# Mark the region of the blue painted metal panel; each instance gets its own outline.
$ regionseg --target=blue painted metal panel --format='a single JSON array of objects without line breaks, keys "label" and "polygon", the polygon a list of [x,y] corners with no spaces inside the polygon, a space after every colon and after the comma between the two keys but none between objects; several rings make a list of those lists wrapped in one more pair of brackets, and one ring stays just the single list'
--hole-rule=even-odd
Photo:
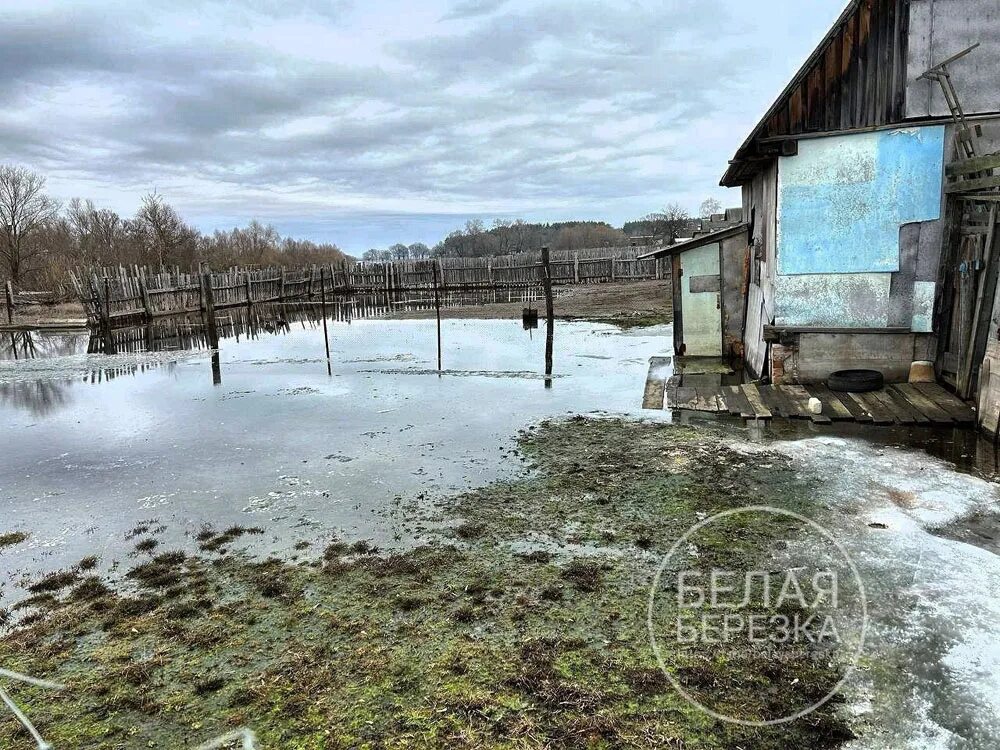
[{"label": "blue painted metal panel", "polygon": [[807,274],[884,273],[899,270],[899,228],[901,224],[940,218],[945,127],[934,126],[838,136],[799,142],[799,155],[779,159],[778,273],[784,275]]}]

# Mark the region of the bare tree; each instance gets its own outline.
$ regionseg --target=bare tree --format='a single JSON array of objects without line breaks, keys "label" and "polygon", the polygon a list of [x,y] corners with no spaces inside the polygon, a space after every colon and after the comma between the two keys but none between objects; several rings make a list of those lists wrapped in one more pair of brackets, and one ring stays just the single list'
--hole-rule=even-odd
[{"label": "bare tree", "polygon": [[165,262],[173,262],[181,260],[178,256],[181,249],[186,243],[194,244],[195,234],[183,221],[172,207],[164,201],[164,197],[154,192],[144,196],[136,219],[147,232],[158,265],[163,266]]},{"label": "bare tree", "polygon": [[0,246],[0,255],[7,264],[10,277],[14,282],[19,282],[23,274],[36,258],[45,252],[44,243],[31,242],[32,237],[58,217],[59,204],[44,193],[45,177],[25,168],[9,165],[0,165],[0,231],[3,237]]},{"label": "bare tree", "polygon": [[704,218],[709,217],[722,211],[722,204],[716,199],[712,197],[707,198],[701,203],[699,211],[699,216]]},{"label": "bare tree", "polygon": [[399,243],[391,245],[388,250],[391,259],[400,260],[406,260],[409,256],[409,249],[405,244]]},{"label": "bare tree", "polygon": [[689,217],[686,211],[677,203],[671,203],[666,206],[662,212],[649,214],[644,220],[648,223],[654,236],[668,245],[674,244],[688,224]]},{"label": "bare tree", "polygon": [[108,209],[97,209],[92,201],[73,198],[69,203],[66,214],[77,247],[79,264],[86,265],[103,263],[107,264],[120,260],[119,252],[124,242],[124,223],[118,214]]}]

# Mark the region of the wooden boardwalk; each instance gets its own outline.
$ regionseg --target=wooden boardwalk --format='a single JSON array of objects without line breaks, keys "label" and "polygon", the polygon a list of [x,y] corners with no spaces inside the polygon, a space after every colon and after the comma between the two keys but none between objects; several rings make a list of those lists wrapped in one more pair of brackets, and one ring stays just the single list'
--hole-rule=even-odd
[{"label": "wooden boardwalk", "polygon": [[[938,384],[925,383],[888,385],[880,390],[867,393],[834,393],[824,385],[727,385],[709,384],[706,375],[674,375],[663,381],[664,358],[652,358],[644,395],[644,408],[726,413],[746,419],[766,420],[774,418],[802,419],[821,424],[845,421],[883,425],[968,426],[976,424],[976,413],[971,407]],[[812,414],[807,407],[810,397],[818,398],[824,406],[821,414]]]}]

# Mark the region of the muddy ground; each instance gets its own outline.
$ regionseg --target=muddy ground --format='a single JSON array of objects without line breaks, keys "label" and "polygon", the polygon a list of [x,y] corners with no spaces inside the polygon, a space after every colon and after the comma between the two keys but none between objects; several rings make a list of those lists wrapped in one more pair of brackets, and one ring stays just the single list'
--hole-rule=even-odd
[{"label": "muddy ground", "polygon": [[[527,466],[524,475],[428,503],[424,496],[398,498],[421,542],[409,551],[380,551],[366,538],[321,538],[299,544],[297,558],[253,560],[240,552],[243,543],[266,529],[202,529],[197,555],[155,546],[157,521],[129,533],[138,557],[132,568],[102,579],[93,558],[35,581],[32,598],[1,616],[21,623],[0,640],[0,666],[68,685],[62,692],[20,685],[13,692],[48,742],[59,748],[191,748],[240,727],[251,727],[263,748],[444,747],[827,748],[852,736],[833,701],[794,724],[759,729],[720,722],[693,707],[671,688],[654,659],[646,632],[646,605],[650,582],[663,555],[686,527],[717,511],[758,502],[794,509],[806,507],[814,484],[779,453],[757,452],[752,459],[710,429],[577,417],[527,430],[510,458]],[[727,654],[709,645],[666,650],[670,669],[693,694],[723,695],[721,708],[749,719],[774,718],[824,695],[842,674],[839,663],[791,651],[779,655]],[[797,522],[749,523],[744,518],[699,544],[701,560],[722,567],[757,564],[771,549],[800,532]],[[0,712],[0,747],[31,747],[31,740],[9,714]]]},{"label": "muddy ground", "polygon": [[[554,303],[555,316],[559,319],[576,319],[615,324],[624,327],[648,326],[668,323],[673,321],[670,280],[560,287],[556,289],[557,296]],[[487,319],[521,318],[526,303],[512,302],[448,308],[441,309],[442,318]],[[434,310],[415,310],[398,313],[392,317],[405,319],[434,318]],[[541,310],[540,315],[544,318],[544,299],[529,303],[533,307]]]},{"label": "muddy ground", "polygon": [[[24,305],[15,307],[13,325],[56,324],[72,324],[82,327],[86,326],[86,314],[82,305],[78,301],[48,305]],[[0,325],[8,324],[7,309],[3,304],[0,308]]]}]

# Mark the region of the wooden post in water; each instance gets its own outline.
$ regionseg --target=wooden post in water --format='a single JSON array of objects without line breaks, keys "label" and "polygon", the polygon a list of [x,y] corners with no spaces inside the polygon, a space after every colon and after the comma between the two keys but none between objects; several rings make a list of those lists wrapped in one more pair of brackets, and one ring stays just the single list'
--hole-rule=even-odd
[{"label": "wooden post in water", "polygon": [[5,286],[6,292],[6,299],[8,323],[12,325],[14,316],[14,298],[12,286],[12,282],[8,279]]},{"label": "wooden post in water", "polygon": [[541,248],[542,272],[543,289],[545,295],[547,324],[546,331],[545,366],[545,387],[551,387],[551,380],[553,365],[554,314],[552,284],[549,247],[546,245]]},{"label": "wooden post in water", "polygon": [[320,267],[321,312],[323,321],[323,326],[326,356],[328,368],[328,375],[332,377],[332,370],[328,334],[326,295],[325,269]]},{"label": "wooden post in water", "polygon": [[201,280],[200,287],[202,302],[202,308],[209,344],[213,350],[212,361],[213,385],[221,385],[221,368],[217,324],[215,312],[214,295],[211,270],[205,263],[201,269]]},{"label": "wooden post in water", "polygon": [[441,331],[440,301],[438,287],[438,266],[436,260],[432,262],[433,275],[434,297],[437,326],[437,360],[439,373],[442,369],[442,354]]}]

